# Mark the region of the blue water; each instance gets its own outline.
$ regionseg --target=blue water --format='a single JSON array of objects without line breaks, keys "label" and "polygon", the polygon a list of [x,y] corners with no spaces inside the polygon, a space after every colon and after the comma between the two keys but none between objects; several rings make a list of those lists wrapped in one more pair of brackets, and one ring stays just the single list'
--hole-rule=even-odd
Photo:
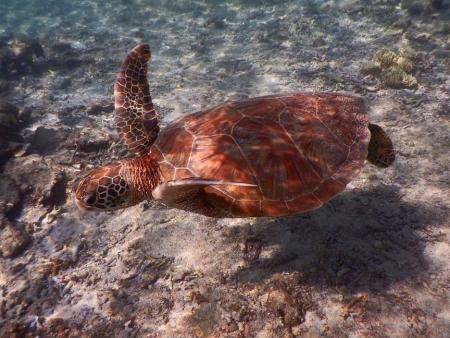
[{"label": "blue water", "polygon": [[[303,90],[324,91],[342,90],[361,92],[360,64],[369,61],[377,50],[384,47],[396,50],[405,46],[427,53],[442,48],[432,40],[420,42],[420,36],[434,30],[444,29],[436,38],[442,40],[449,17],[448,1],[442,1],[440,9],[429,0],[399,1],[390,0],[358,1],[351,0],[333,1],[312,0],[294,1],[176,1],[128,0],[96,1],[91,0],[63,1],[36,0],[32,1],[1,0],[0,5],[0,47],[6,51],[18,40],[31,39],[42,46],[44,58],[28,62],[35,64],[13,67],[14,74],[27,75],[45,87],[49,84],[48,71],[57,76],[44,97],[50,96],[54,105],[85,105],[94,100],[109,101],[115,74],[124,54],[137,43],[145,42],[150,44],[153,55],[150,72],[152,90],[159,104],[166,107],[175,101],[191,112],[222,101],[278,92]],[[19,93],[18,101],[35,100],[33,86],[29,85],[30,95]],[[1,75],[8,77],[12,71],[9,67],[0,67]],[[61,82],[69,85],[61,89]]]},{"label": "blue water", "polygon": [[[439,47],[431,41],[416,43],[415,36],[444,26],[448,15],[448,1],[442,1],[443,8],[436,9],[427,1],[415,1],[420,4],[411,9],[402,1],[356,1],[352,0],[332,1],[309,0],[299,1],[171,1],[130,0],[94,1],[90,0],[64,1],[25,1],[1,0],[0,5],[0,49],[0,77],[18,79],[19,75],[28,77],[23,83],[25,90],[14,91],[13,101],[23,104],[50,106],[59,111],[74,106],[88,106],[92,101],[111,102],[112,86],[118,67],[125,53],[137,43],[145,42],[150,44],[153,56],[149,73],[153,96],[160,108],[164,122],[179,116],[178,111],[192,112],[228,100],[274,93],[303,90],[318,91],[342,90],[364,94],[360,69],[362,63],[369,61],[377,50],[386,47],[396,50],[405,46],[427,53]],[[43,55],[35,55],[23,64],[5,59],[4,55],[18,42],[29,39],[41,46]],[[437,38],[442,40],[442,32]]]}]

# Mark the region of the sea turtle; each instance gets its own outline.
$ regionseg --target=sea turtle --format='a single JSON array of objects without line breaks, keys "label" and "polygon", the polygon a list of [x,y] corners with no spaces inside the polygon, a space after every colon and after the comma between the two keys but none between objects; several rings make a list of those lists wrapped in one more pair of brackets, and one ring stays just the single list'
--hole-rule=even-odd
[{"label": "sea turtle", "polygon": [[158,116],[152,103],[147,80],[147,65],[151,55],[148,44],[139,44],[129,52],[122,65],[115,84],[115,121],[119,135],[135,157],[95,169],[81,179],[76,188],[76,202],[81,209],[103,211],[129,207],[142,201],[154,199],[168,206],[213,217],[279,216],[304,212],[320,207],[341,192],[358,173],[366,160],[379,167],[388,167],[395,159],[392,142],[382,128],[368,122],[365,101],[359,97],[341,93],[297,93],[259,97],[236,102],[230,102],[180,118],[159,132]]}]

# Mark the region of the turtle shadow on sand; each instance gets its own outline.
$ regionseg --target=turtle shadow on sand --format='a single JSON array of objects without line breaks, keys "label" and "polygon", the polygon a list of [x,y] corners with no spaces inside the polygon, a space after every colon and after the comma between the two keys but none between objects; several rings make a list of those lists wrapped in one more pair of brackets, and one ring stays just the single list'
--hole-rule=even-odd
[{"label": "turtle shadow on sand", "polygon": [[448,216],[448,210],[413,204],[403,201],[397,188],[382,186],[369,191],[355,190],[344,193],[320,209],[304,214],[274,219],[262,219],[248,229],[236,229],[234,234],[230,234],[230,240],[240,240],[244,242],[244,257],[248,264],[231,277],[230,281],[256,283],[270,278],[274,273],[297,271],[301,273],[306,284],[322,288],[344,288],[351,293],[374,291],[381,291],[400,281],[406,280],[415,281],[425,277],[429,267],[424,255],[427,227],[437,224]]}]

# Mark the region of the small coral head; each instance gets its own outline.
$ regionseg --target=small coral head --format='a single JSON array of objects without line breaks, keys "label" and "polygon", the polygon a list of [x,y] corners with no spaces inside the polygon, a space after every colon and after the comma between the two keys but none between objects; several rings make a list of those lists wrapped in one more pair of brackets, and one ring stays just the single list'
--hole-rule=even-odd
[{"label": "small coral head", "polygon": [[127,207],[134,204],[132,196],[131,187],[124,176],[121,163],[116,163],[95,169],[81,179],[75,188],[75,197],[78,207],[83,210],[94,211],[103,211],[114,210]]}]

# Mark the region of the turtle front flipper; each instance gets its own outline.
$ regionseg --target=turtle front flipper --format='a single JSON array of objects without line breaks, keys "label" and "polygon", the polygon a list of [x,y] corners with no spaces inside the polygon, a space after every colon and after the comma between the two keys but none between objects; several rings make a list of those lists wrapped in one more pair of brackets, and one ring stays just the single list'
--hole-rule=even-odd
[{"label": "turtle front flipper", "polygon": [[367,160],[371,163],[379,167],[385,168],[389,166],[394,162],[395,158],[395,153],[391,139],[381,127],[375,124],[369,124],[369,129],[371,134],[370,141],[368,147],[368,151]]},{"label": "turtle front flipper", "polygon": [[208,197],[208,196],[204,189],[210,186],[224,185],[243,186],[253,187],[256,185],[236,182],[228,182],[197,178],[192,178],[190,179],[175,180],[162,183],[155,188],[152,193],[153,198],[169,207],[175,208],[200,214],[211,217],[230,217],[229,212],[218,207],[212,204]]},{"label": "turtle front flipper", "polygon": [[139,44],[130,51],[122,64],[116,80],[114,89],[115,101],[115,119],[116,125],[119,135],[127,146],[129,151],[137,155],[143,155],[147,154],[151,146],[156,139],[159,131],[158,121],[158,117],[151,100],[147,78],[147,66],[151,56],[149,45],[145,44]]}]

